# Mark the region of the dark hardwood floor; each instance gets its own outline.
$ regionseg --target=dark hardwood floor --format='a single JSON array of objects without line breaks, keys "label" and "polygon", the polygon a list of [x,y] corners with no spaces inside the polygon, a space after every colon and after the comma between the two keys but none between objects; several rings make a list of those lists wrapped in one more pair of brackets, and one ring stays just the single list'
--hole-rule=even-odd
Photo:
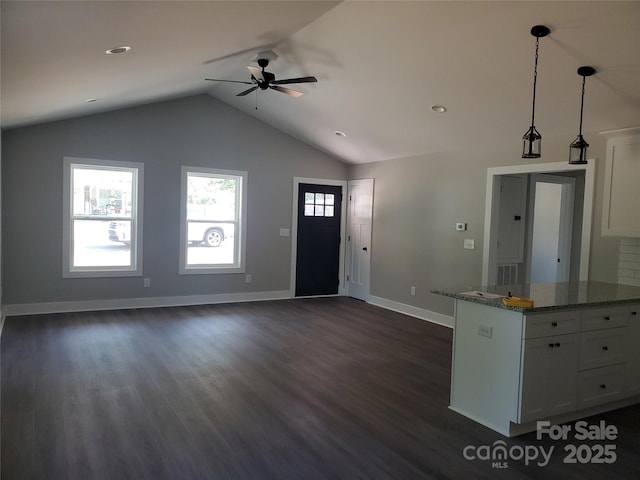
[{"label": "dark hardwood floor", "polygon": [[[1,479],[335,479],[528,478],[623,479],[640,478],[640,407],[636,406],[589,419],[590,424],[602,420],[619,428],[619,436],[613,443],[618,460],[613,464],[563,465],[563,442],[538,441],[534,434],[508,439],[448,409],[452,335],[449,329],[346,298],[326,298],[223,305],[14,317],[7,318],[1,340]],[[504,469],[493,468],[490,461],[464,459],[464,447],[490,445],[504,439],[508,448],[555,447],[550,464],[544,467],[511,458]]]}]

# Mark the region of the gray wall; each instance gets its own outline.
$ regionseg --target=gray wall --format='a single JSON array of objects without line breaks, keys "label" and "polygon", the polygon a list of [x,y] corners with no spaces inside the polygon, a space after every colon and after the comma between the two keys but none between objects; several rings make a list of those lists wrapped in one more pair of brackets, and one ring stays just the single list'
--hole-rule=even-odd
[{"label": "gray wall", "polygon": [[[453,302],[449,299],[430,294],[432,288],[478,286],[481,282],[487,168],[532,163],[536,161],[520,159],[521,145],[517,138],[512,145],[500,146],[480,146],[477,150],[441,153],[360,165],[350,167],[350,178],[374,178],[374,214],[372,232],[371,294],[383,298],[448,315],[453,315]],[[600,236],[604,180],[604,164],[606,157],[606,140],[596,132],[584,132],[591,145],[590,158],[596,158],[596,179],[589,279],[617,283],[617,250],[620,239]],[[543,158],[539,161],[552,162],[568,162],[568,146],[574,138],[554,138],[545,136],[543,143]],[[463,250],[463,238],[475,239],[475,250]],[[468,222],[468,230],[464,233],[455,231],[455,222]],[[416,286],[416,297],[410,296],[410,286]]]},{"label": "gray wall", "polygon": [[[5,131],[3,135],[3,157],[2,191],[4,304],[213,294],[287,290],[290,283],[290,238],[279,236],[279,228],[291,227],[293,176],[346,179],[348,170],[345,164],[288,136],[269,126],[206,95],[197,96],[86,117]],[[151,277],[151,288],[144,288],[141,278],[62,279],[62,168],[64,156],[143,162],[145,166],[143,267],[145,277]],[[180,165],[198,166],[249,171],[246,272],[252,274],[252,284],[246,284],[244,274],[178,275]]]},{"label": "gray wall", "polygon": [[[279,236],[279,229],[291,226],[293,176],[340,179],[375,178],[371,281],[372,295],[451,316],[454,310],[451,300],[428,293],[431,288],[452,286],[461,287],[478,285],[481,280],[486,179],[486,168],[534,162],[519,159],[520,142],[502,146],[481,146],[477,150],[440,153],[350,167],[210,97],[204,95],[92,116],[6,131],[2,138],[2,196],[4,304],[289,290],[291,239]],[[71,156],[145,162],[144,275],[152,279],[152,288],[143,288],[141,278],[62,279],[62,157]],[[247,270],[254,282],[246,285],[243,274],[178,276],[179,177],[181,164],[243,170],[249,171]],[[597,132],[584,132],[592,147],[589,156],[596,159],[596,181],[590,274],[592,280],[617,282],[617,254],[619,239],[600,236],[606,142]],[[543,162],[566,161],[570,139],[545,136]],[[462,249],[463,238],[474,238],[475,250]],[[468,223],[467,232],[455,232],[456,221]],[[416,297],[409,296],[410,286],[416,286]]]}]

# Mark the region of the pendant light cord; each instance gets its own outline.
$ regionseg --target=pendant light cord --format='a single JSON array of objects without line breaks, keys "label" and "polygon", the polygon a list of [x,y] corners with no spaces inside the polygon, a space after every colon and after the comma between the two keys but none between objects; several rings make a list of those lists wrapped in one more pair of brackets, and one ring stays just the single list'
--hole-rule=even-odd
[{"label": "pendant light cord", "polygon": [[539,43],[539,38],[540,37],[536,36],[536,45],[535,54],[534,73],[533,91],[532,112],[532,120],[531,122],[532,128],[535,124],[534,120],[535,118],[535,108],[536,96],[537,74],[538,57]]},{"label": "pendant light cord", "polygon": [[587,77],[583,76],[582,88],[581,105],[580,118],[579,135],[582,136],[583,115],[584,98],[585,92],[585,82],[586,78]]}]

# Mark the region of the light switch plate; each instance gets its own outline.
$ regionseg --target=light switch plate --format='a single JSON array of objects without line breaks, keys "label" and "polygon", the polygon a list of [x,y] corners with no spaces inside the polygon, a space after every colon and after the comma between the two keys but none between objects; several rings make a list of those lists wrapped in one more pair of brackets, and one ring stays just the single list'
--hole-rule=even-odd
[{"label": "light switch plate", "polygon": [[466,231],[467,229],[467,224],[465,223],[456,223],[456,231]]},{"label": "light switch plate", "polygon": [[283,237],[289,237],[290,233],[289,229],[287,228],[280,228],[280,236]]},{"label": "light switch plate", "polygon": [[474,249],[475,247],[475,243],[473,239],[464,239],[464,249]]}]

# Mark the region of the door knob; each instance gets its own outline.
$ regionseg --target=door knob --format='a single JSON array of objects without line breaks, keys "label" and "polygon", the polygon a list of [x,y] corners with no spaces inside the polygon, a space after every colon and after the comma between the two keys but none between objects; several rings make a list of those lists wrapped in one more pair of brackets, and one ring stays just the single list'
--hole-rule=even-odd
[{"label": "door knob", "polygon": [[364,251],[368,251],[367,247],[363,247],[362,250]]}]

